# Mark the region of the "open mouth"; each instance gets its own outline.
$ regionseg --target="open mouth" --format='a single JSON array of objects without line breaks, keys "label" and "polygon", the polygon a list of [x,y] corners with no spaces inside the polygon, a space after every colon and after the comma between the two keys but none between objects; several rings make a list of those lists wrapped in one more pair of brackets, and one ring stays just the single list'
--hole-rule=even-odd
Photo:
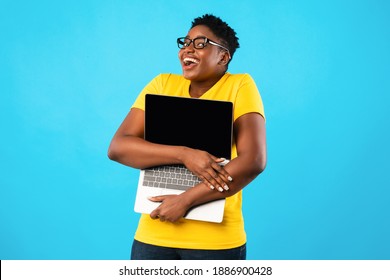
[{"label": "open mouth", "polygon": [[199,60],[198,60],[194,58],[187,57],[183,59],[183,63],[185,66],[189,66],[195,64],[199,64]]}]

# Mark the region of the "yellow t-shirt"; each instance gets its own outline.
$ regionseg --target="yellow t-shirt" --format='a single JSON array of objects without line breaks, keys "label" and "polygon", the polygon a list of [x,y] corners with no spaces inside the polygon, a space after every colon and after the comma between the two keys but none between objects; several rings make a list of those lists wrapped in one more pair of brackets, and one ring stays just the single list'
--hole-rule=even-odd
[{"label": "yellow t-shirt", "polygon": [[[242,190],[234,195],[227,198],[226,201],[223,222],[219,223],[203,222],[186,219],[182,219],[176,223],[163,222],[151,219],[148,215],[143,214],[140,219],[138,228],[135,234],[135,239],[141,242],[159,246],[193,249],[228,249],[238,247],[246,243],[246,237],[242,212]],[[215,85],[199,98],[203,99],[224,100],[233,102],[234,112],[234,120],[247,113],[254,112],[261,114],[264,118],[264,113],[263,104],[259,92],[253,79],[247,74],[232,74],[226,73]],[[145,109],[145,94],[148,93],[169,95],[173,96],[190,97],[189,93],[190,81],[180,75],[170,74],[160,74],[151,81],[142,91],[136,100],[132,107],[133,108]],[[232,158],[237,157],[236,145],[233,142],[232,153]]]}]

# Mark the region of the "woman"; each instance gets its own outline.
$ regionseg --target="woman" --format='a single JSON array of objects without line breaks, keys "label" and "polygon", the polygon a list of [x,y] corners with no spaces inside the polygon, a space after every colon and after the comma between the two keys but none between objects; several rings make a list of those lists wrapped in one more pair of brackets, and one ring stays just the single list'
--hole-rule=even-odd
[{"label": "woman", "polygon": [[[179,58],[182,68],[182,75],[164,74],[157,76],[146,86],[137,99],[113,138],[108,151],[109,158],[131,167],[141,169],[157,165],[174,164],[183,164],[203,181],[199,184],[179,195],[162,196],[150,198],[154,202],[163,202],[149,215],[141,215],[132,250],[132,259],[246,259],[246,238],[241,208],[242,195],[241,190],[265,169],[266,161],[265,121],[262,100],[254,82],[248,74],[231,74],[226,72],[235,51],[239,46],[235,31],[218,17],[207,14],[194,20],[187,36],[176,40],[180,49]],[[234,142],[232,150],[232,160],[223,167],[219,164],[222,160],[206,152],[185,147],[154,144],[144,140],[144,98],[146,93],[152,93],[188,97],[231,101],[234,105]],[[189,220],[182,218],[189,209],[200,204],[226,197],[223,223],[212,223]]]}]

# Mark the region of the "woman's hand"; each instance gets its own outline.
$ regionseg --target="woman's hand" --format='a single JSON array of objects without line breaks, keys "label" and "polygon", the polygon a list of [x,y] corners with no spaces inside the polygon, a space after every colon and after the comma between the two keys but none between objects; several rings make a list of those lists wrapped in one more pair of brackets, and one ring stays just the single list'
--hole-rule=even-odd
[{"label": "woman's hand", "polygon": [[204,151],[198,150],[196,149],[186,148],[183,157],[183,163],[186,167],[203,181],[203,183],[210,187],[210,189],[215,189],[221,192],[229,190],[228,183],[233,180],[229,173],[226,171],[222,165],[225,164],[226,159],[222,158],[218,158]]},{"label": "woman's hand", "polygon": [[160,196],[150,197],[149,200],[155,202],[162,202],[156,209],[151,212],[150,217],[153,219],[160,219],[160,221],[168,221],[173,223],[178,221],[180,219],[185,216],[185,215],[188,210],[188,206],[183,198],[179,195],[164,195]]}]

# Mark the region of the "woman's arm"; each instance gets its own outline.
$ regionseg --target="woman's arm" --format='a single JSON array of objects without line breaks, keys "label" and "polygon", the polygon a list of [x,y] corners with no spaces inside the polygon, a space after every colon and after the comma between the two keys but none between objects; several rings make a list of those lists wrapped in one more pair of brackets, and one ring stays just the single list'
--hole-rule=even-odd
[{"label": "woman's arm", "polygon": [[221,193],[209,189],[200,184],[177,196],[161,196],[152,198],[153,201],[160,202],[164,202],[151,213],[151,217],[174,222],[183,217],[189,209],[200,204],[233,195],[250,183],[254,179],[265,169],[266,163],[266,145],[265,122],[262,116],[256,113],[250,113],[242,116],[235,121],[234,126],[236,144],[238,156],[229,162],[225,167],[226,171],[235,179],[229,185],[229,191]]},{"label": "woman's arm", "polygon": [[141,169],[153,166],[167,164],[177,164],[181,163],[180,156],[184,147],[154,144],[144,140],[144,111],[136,108],[133,108],[126,117],[115,134],[110,144],[108,152],[108,156],[110,159],[131,167]]}]

